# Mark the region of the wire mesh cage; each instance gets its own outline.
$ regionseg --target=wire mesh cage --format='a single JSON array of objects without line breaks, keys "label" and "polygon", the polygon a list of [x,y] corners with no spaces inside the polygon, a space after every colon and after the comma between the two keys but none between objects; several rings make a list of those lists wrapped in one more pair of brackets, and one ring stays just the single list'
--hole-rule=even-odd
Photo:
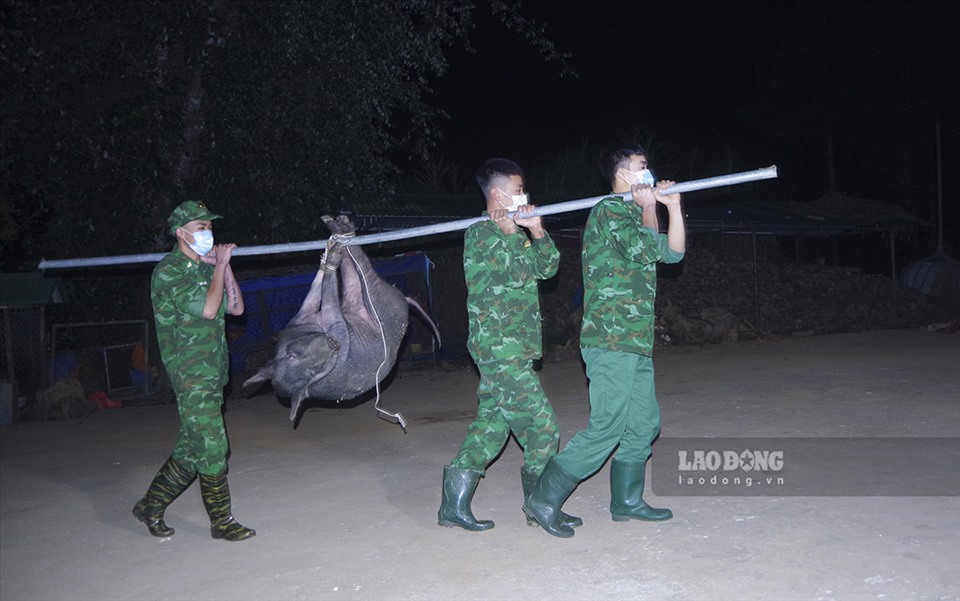
[{"label": "wire mesh cage", "polygon": [[54,324],[51,329],[50,380],[57,381],[66,378],[77,378],[87,391],[103,391],[107,393],[150,393],[155,378],[149,362],[148,323],[145,319],[107,322],[93,322],[70,324]]}]

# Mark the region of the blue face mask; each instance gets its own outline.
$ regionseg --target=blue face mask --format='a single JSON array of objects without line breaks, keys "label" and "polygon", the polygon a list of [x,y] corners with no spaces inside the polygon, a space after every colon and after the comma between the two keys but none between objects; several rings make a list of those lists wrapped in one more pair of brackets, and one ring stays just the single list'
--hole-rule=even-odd
[{"label": "blue face mask", "polygon": [[630,185],[635,185],[646,184],[652,186],[656,183],[652,173],[648,168],[641,171],[629,171],[625,169],[621,172],[620,177]]},{"label": "blue face mask", "polygon": [[200,256],[204,256],[210,252],[214,245],[214,241],[213,232],[210,230],[200,230],[200,231],[190,233],[195,241],[192,243],[187,243],[189,247]]}]

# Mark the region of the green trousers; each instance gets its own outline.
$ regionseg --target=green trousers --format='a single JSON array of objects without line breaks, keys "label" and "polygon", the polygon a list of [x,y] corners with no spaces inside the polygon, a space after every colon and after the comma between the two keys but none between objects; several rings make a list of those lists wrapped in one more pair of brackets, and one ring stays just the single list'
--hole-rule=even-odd
[{"label": "green trousers", "polygon": [[574,435],[555,460],[564,471],[583,480],[596,472],[619,445],[616,456],[618,460],[643,463],[651,455],[651,445],[660,430],[660,412],[655,392],[653,363],[651,358],[636,354],[593,348],[580,348],[589,381],[590,414],[587,427]]},{"label": "green trousers", "polygon": [[538,376],[532,367],[532,360],[511,362],[506,361],[478,364],[480,375],[477,418],[468,426],[467,434],[459,452],[450,464],[453,468],[484,472],[489,464],[498,456],[512,432],[523,449],[525,466],[540,472],[557,451],[559,443],[559,430],[557,418],[543,390]]},{"label": "green trousers", "polygon": [[185,469],[209,476],[213,476],[223,473],[227,467],[228,442],[222,413],[223,393],[221,387],[215,390],[208,386],[198,386],[184,390],[175,390],[181,425],[173,456]]}]

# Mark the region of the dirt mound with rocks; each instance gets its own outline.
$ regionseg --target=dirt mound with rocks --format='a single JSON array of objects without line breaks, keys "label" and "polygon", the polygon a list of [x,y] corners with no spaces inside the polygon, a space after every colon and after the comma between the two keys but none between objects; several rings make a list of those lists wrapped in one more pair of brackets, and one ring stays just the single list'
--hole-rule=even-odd
[{"label": "dirt mound with rocks", "polygon": [[[765,258],[754,259],[741,252],[694,247],[679,265],[662,265],[658,280],[656,333],[658,345],[714,344],[788,336],[818,335],[890,328],[920,327],[952,334],[960,330],[960,308],[941,306],[918,291],[902,287],[887,276],[865,273],[860,268],[808,264]],[[546,283],[540,300],[544,317],[545,358],[549,360],[565,358],[578,351],[580,321],[582,316],[582,289],[579,251],[563,248],[558,281]]]}]

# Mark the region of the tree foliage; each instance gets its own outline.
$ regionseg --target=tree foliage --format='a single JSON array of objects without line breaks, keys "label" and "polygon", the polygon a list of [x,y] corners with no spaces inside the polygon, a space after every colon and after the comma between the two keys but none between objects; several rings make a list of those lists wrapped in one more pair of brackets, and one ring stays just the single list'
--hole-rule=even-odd
[{"label": "tree foliage", "polygon": [[[224,0],[44,1],[4,0],[1,6],[0,77],[4,80],[1,160],[2,269],[28,268],[39,259],[155,251],[168,248],[165,218],[182,199],[204,198],[215,211],[232,217],[217,225],[226,238],[259,245],[321,237],[319,215],[343,208],[360,195],[390,193],[398,159],[423,159],[438,134],[439,112],[424,100],[432,81],[447,69],[444,50],[454,43],[466,43],[476,5],[466,0],[229,1]],[[488,6],[507,28],[527,37],[549,59],[563,58],[515,6],[494,0]]]}]

